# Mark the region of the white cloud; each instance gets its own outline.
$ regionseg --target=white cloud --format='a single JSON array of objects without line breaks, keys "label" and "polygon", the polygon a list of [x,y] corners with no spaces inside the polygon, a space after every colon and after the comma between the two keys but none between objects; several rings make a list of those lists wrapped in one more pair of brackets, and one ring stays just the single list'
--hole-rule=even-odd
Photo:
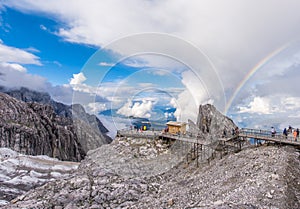
[{"label": "white cloud", "polygon": [[73,78],[71,78],[70,83],[70,85],[75,85],[82,84],[86,79],[85,75],[81,72],[77,74],[73,74]]},{"label": "white cloud", "polygon": [[[102,46],[112,41],[127,35],[145,32],[161,32],[179,36],[195,44],[205,50],[213,59],[216,65],[220,68],[220,72],[228,71],[234,71],[237,75],[233,78],[226,74],[223,79],[232,81],[229,85],[236,84],[239,80],[239,76],[245,75],[249,69],[270,52],[299,35],[298,23],[300,19],[299,8],[299,1],[293,0],[272,1],[268,0],[263,2],[250,0],[239,2],[232,0],[221,2],[216,0],[204,1],[191,0],[188,4],[182,0],[152,1],[145,1],[133,0],[127,3],[121,0],[105,1],[87,1],[80,0],[75,3],[66,0],[58,1],[52,1],[45,5],[43,1],[28,0],[23,2],[13,1],[6,1],[6,5],[25,11],[41,11],[54,16],[65,23],[66,27],[61,27],[58,34],[69,41]],[[245,72],[239,69],[246,69]],[[141,48],[143,43],[139,43]]]},{"label": "white cloud", "polygon": [[102,102],[101,103],[99,102],[92,102],[94,103],[90,103],[86,105],[85,106],[86,111],[92,114],[98,115],[99,112],[103,111],[108,109],[106,104]]},{"label": "white cloud", "polygon": [[[244,76],[250,68],[270,52],[299,35],[298,23],[300,15],[297,9],[300,3],[295,0],[274,1],[268,0],[263,2],[250,0],[239,2],[232,0],[222,2],[214,0],[208,1],[202,1],[192,0],[187,3],[181,0],[153,1],[143,1],[133,0],[127,3],[121,0],[105,1],[87,1],[80,0],[75,3],[66,0],[49,2],[46,6],[43,1],[28,0],[21,3],[17,1],[6,1],[6,5],[25,11],[40,11],[52,15],[66,23],[66,27],[59,29],[58,34],[70,41],[91,44],[101,46],[121,37],[146,31],[167,33],[181,37],[195,44],[205,50],[213,59],[215,63],[220,69],[220,73],[232,71],[237,75],[223,74],[223,80],[228,81],[228,85],[233,86],[239,82],[240,76]],[[111,13],[118,14],[111,17]],[[130,47],[137,47],[136,44]]]},{"label": "white cloud", "polygon": [[274,93],[275,94],[264,96],[265,97],[259,96],[254,96],[250,101],[248,105],[242,105],[238,106],[239,110],[239,113],[249,113],[263,115],[275,114],[275,115],[280,113],[283,114],[290,115],[294,115],[295,112],[299,112],[300,111],[299,106],[300,108],[300,97],[286,97],[288,96],[282,94]]},{"label": "white cloud", "polygon": [[173,106],[175,108],[179,107],[178,106],[178,105],[175,98],[171,98],[170,103],[169,105]]},{"label": "white cloud", "polygon": [[149,70],[148,73],[154,75],[162,76],[166,76],[166,75],[170,74],[170,70],[160,69],[152,68],[154,69]]},{"label": "white cloud", "polygon": [[271,114],[272,111],[270,105],[270,100],[266,98],[256,97],[250,103],[247,107],[240,107],[240,113],[249,113],[266,114]]},{"label": "white cloud", "polygon": [[33,47],[29,47],[25,49],[24,50],[31,53],[37,53],[41,52],[37,49]]},{"label": "white cloud", "polygon": [[47,27],[41,24],[40,27],[40,29],[46,31],[47,29]]},{"label": "white cloud", "polygon": [[29,64],[42,65],[38,57],[33,54],[28,52],[24,50],[19,49],[14,47],[7,46],[1,43],[0,44],[0,62],[10,63]]},{"label": "white cloud", "polygon": [[48,83],[46,79],[40,76],[36,75],[29,74],[27,73],[25,68],[22,66],[18,64],[2,63],[0,63],[0,86],[4,86],[10,88],[22,87],[26,87],[31,89],[42,90],[46,91]]},{"label": "white cloud", "polygon": [[20,64],[12,63],[7,63],[4,62],[0,63],[0,68],[2,69],[6,69],[6,68],[17,71],[22,72],[27,72],[27,69],[21,65]]},{"label": "white cloud", "polygon": [[51,62],[59,67],[62,67],[62,64],[61,63],[57,61],[55,61]]},{"label": "white cloud", "polygon": [[151,101],[144,100],[141,102],[133,102],[129,100],[128,100],[126,104],[117,111],[117,113],[126,116],[131,116],[145,118],[149,118],[151,117],[151,113],[153,106],[154,103]]},{"label": "white cloud", "polygon": [[198,108],[200,104],[208,103],[212,103],[211,98],[210,92],[208,92],[206,88],[202,83],[200,78],[192,71],[186,71],[182,73],[182,82],[185,87],[186,87],[184,91],[180,93],[176,99],[174,97],[170,102],[170,104],[175,108],[177,108],[174,114],[177,119],[178,120],[182,121],[186,121],[189,119],[196,121],[198,112]]},{"label": "white cloud", "polygon": [[117,132],[117,130],[122,130],[122,129],[130,127],[132,125],[130,121],[130,120],[126,119],[128,118],[115,117],[100,115],[99,114],[99,118],[103,124],[109,131],[108,135],[112,138],[114,138],[116,136]]},{"label": "white cloud", "polygon": [[284,108],[287,110],[291,111],[291,112],[295,110],[299,110],[300,104],[300,97],[286,97],[288,98],[283,98],[281,102]]},{"label": "white cloud", "polygon": [[97,65],[102,66],[108,67],[112,67],[116,64],[114,63],[101,62]]},{"label": "white cloud", "polygon": [[155,85],[156,84],[150,83],[138,83],[137,85],[142,88],[153,88]]},{"label": "white cloud", "polygon": [[[300,30],[299,26],[300,16],[299,10],[300,4],[299,0],[280,0],[275,2],[271,0],[261,1],[257,0],[235,1],[237,0],[219,1],[215,0],[207,1],[192,0],[188,2],[182,0],[148,1],[133,0],[129,1],[116,0],[108,1],[86,1],[80,0],[73,3],[67,0],[51,1],[46,4],[40,0],[26,0],[22,1],[6,1],[5,4],[16,9],[28,12],[36,11],[45,13],[63,22],[56,34],[68,41],[94,45],[102,47],[118,39],[128,35],[146,32],[154,32],[175,35],[192,43],[197,47],[203,50],[212,60],[223,83],[228,97],[230,96],[250,70],[271,53],[283,45],[299,37]],[[265,69],[265,73],[255,76],[256,82],[251,84],[249,88],[244,88],[240,95],[239,100],[235,100],[233,105],[239,105],[241,112],[252,114],[257,112],[270,115],[279,108],[284,109],[284,103],[275,100],[279,93],[294,99],[300,97],[297,85],[299,81],[299,57],[292,58],[289,53],[285,56],[291,58]],[[214,77],[203,75],[199,77],[203,82],[200,86],[196,84],[199,80],[183,73],[183,82],[188,88],[176,99],[178,108],[177,116],[193,114],[198,104],[206,100],[219,96],[213,91],[215,82]],[[109,48],[116,52],[129,56],[136,54],[130,52],[146,49],[170,50],[175,55],[181,52],[186,54],[192,62],[197,64],[198,56],[191,55],[189,51],[174,45],[169,42],[163,42],[155,40],[140,39],[134,42],[128,41],[117,47]],[[156,67],[175,70],[178,63],[166,62],[166,59],[158,59],[154,56],[139,56],[143,59],[126,63],[129,65],[139,67]],[[105,86],[101,94],[110,96],[112,100],[117,101],[119,105],[127,93],[136,89],[123,86],[119,88],[115,87],[109,88]],[[76,88],[89,92],[95,92],[95,89],[79,82]],[[291,108],[296,111],[296,102],[286,99],[287,108]],[[26,64],[38,62],[38,58],[25,59]],[[197,72],[208,67],[198,64],[199,68],[192,69]],[[253,98],[249,103],[243,105],[243,99]],[[287,74],[287,68],[294,68],[291,74]],[[212,81],[209,86],[206,81]],[[267,96],[273,94],[277,94],[273,97]]]}]

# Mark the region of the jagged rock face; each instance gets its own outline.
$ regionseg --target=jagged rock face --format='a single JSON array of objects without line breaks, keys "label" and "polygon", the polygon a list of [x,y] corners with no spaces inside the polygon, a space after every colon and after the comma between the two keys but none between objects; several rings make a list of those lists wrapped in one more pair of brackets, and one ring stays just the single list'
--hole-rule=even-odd
[{"label": "jagged rock face", "polygon": [[232,133],[232,129],[234,129],[237,127],[231,119],[225,116],[217,110],[214,106],[210,104],[205,104],[207,105],[200,105],[199,107],[199,111],[196,125],[202,134],[212,136],[213,138],[217,138],[224,137],[224,133],[225,133],[226,137],[230,137]]},{"label": "jagged rock face", "polygon": [[[140,208],[214,208],[218,209],[231,208],[300,208],[300,186],[299,182],[300,172],[300,162],[299,153],[293,147],[264,146],[248,148],[240,152],[227,155],[204,164],[200,164],[200,168],[196,168],[196,160],[186,164],[186,158],[175,158],[163,141],[147,142],[154,139],[146,139],[142,140],[129,138],[118,138],[112,144],[102,146],[98,149],[89,151],[87,157],[83,160],[75,173],[68,178],[48,183],[13,200],[11,204],[5,205],[5,208]],[[208,137],[210,132],[216,131],[216,136],[223,133],[214,129],[219,126],[231,124],[226,122],[221,123],[214,121],[223,117],[212,115],[208,124],[209,132],[202,134]],[[201,111],[208,116],[213,110]],[[165,171],[164,167],[174,161],[174,166],[169,166]]]},{"label": "jagged rock face", "polygon": [[105,144],[107,144],[111,143],[112,139],[103,133],[107,133],[108,131],[103,125],[98,118],[94,115],[87,114],[82,106],[78,104],[71,106],[72,110],[72,116],[73,125],[75,128],[76,133],[78,137],[79,141],[83,148],[85,152],[95,149]]},{"label": "jagged rock face", "polygon": [[52,106],[56,114],[64,117],[68,117],[71,118],[72,116],[72,112],[69,106],[66,105],[55,101],[51,99],[50,95],[48,93],[42,92],[33,91],[23,87],[19,89],[9,90],[8,90],[4,88],[0,90],[0,91],[9,95],[12,97],[16,98],[18,100],[26,102],[36,102],[42,104],[47,104]]},{"label": "jagged rock face", "polygon": [[7,91],[4,89],[2,89],[2,92],[7,94],[17,99],[18,100],[26,102],[35,102],[44,104],[48,104],[51,102],[51,98],[49,94],[42,92],[31,91],[26,88],[20,88],[19,90],[15,90]]},{"label": "jagged rock face", "polygon": [[[0,92],[6,93],[7,94],[21,101],[28,102],[36,102],[42,104],[47,104],[52,106],[56,114],[60,116],[71,118],[73,117],[73,116],[72,112],[76,112],[74,113],[81,119],[86,121],[84,122],[88,122],[90,120],[85,120],[84,118],[92,116],[88,114],[87,114],[84,109],[80,104],[75,104],[70,106],[59,102],[52,100],[49,94],[44,92],[39,92],[30,90],[26,88],[23,87],[17,90],[7,90],[4,88],[0,88]],[[95,121],[96,120],[98,128],[103,134],[107,133],[108,131],[104,126],[100,120],[95,116],[92,117],[96,117]]]},{"label": "jagged rock face", "polygon": [[28,102],[36,102],[42,104],[50,105],[54,111],[61,119],[64,118],[64,125],[68,125],[73,126],[74,131],[76,132],[77,138],[83,149],[85,153],[90,150],[95,149],[104,144],[109,144],[112,140],[109,136],[105,135],[108,131],[101,122],[95,115],[91,115],[85,112],[84,108],[80,104],[76,104],[69,106],[52,100],[48,93],[40,92],[33,91],[26,88],[21,88],[17,90],[5,90],[3,87],[0,91],[4,92],[9,95],[21,101]]},{"label": "jagged rock face", "polygon": [[0,93],[0,143],[1,147],[8,147],[18,152],[29,155],[47,155],[51,157],[56,157],[62,160],[79,161],[83,159],[85,155],[85,153],[81,146],[75,133],[70,119],[58,116],[54,112],[52,107],[48,105],[43,105],[36,103],[27,103],[14,99],[6,94]]}]

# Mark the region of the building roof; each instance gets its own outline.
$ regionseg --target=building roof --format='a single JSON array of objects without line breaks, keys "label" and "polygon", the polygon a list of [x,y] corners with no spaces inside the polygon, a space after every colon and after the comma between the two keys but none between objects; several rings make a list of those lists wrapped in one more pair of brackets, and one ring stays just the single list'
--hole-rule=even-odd
[{"label": "building roof", "polygon": [[183,122],[171,121],[170,121],[166,123],[166,125],[177,126],[183,126],[187,124],[188,123]]}]

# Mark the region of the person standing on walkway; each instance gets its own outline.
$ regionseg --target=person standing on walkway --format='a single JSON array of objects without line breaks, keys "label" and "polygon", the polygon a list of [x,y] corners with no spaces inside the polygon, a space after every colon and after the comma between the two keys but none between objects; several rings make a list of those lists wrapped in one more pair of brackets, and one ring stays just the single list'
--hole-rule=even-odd
[{"label": "person standing on walkway", "polygon": [[288,134],[287,132],[287,129],[285,128],[284,127],[283,134],[285,137],[286,139]]},{"label": "person standing on walkway", "polygon": [[297,134],[297,138],[299,138],[299,128],[296,129]]},{"label": "person standing on walkway", "polygon": [[289,125],[288,132],[288,133],[292,133],[292,129],[291,125]]},{"label": "person standing on walkway", "polygon": [[294,136],[294,140],[297,141],[297,133],[296,129],[294,129],[293,136]]},{"label": "person standing on walkway", "polygon": [[276,132],[274,127],[271,127],[271,133],[272,137],[275,137]]}]

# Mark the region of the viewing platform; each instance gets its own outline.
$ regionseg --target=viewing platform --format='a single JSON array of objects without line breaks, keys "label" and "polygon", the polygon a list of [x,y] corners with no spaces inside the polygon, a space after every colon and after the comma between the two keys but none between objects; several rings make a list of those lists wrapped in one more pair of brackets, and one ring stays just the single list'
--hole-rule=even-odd
[{"label": "viewing platform", "polygon": [[[243,138],[258,140],[260,140],[282,144],[296,146],[300,146],[300,141],[299,137],[296,142],[295,139],[292,135],[285,136],[282,134],[277,133],[273,136],[270,131],[266,130],[256,129],[243,128],[235,135],[229,137],[219,138],[215,140],[220,141],[224,143],[232,141],[240,140]],[[175,134],[165,133],[161,131],[150,130],[146,131],[140,131],[123,129],[118,131],[118,135],[121,136],[140,138],[165,138],[173,140],[177,140],[191,143],[207,145],[207,141],[201,138],[194,135],[184,134]]]},{"label": "viewing platform", "polygon": [[260,140],[267,142],[271,142],[282,145],[289,145],[294,146],[300,148],[300,142],[298,138],[296,142],[294,136],[285,136],[281,134],[272,134],[271,131],[256,129],[243,128],[236,131],[234,135],[226,136],[218,138],[212,139],[206,139],[197,134],[188,133],[182,134],[172,134],[167,132],[151,130],[141,131],[124,129],[117,132],[117,136],[122,137],[146,138],[149,139],[164,139],[178,142],[182,145],[182,149],[188,149],[186,156],[187,162],[195,158],[197,167],[199,166],[200,162],[208,162],[213,159],[217,152],[221,157],[225,154],[230,150],[242,150],[245,145],[249,145],[248,140],[253,139],[257,145]]},{"label": "viewing platform", "polygon": [[300,146],[300,140],[298,137],[296,142],[295,139],[292,135],[285,136],[282,134],[277,133],[273,135],[272,136],[271,131],[257,129],[253,129],[243,128],[239,130],[238,137],[251,138],[256,140],[260,140],[273,142],[281,144],[296,146]]},{"label": "viewing platform", "polygon": [[117,134],[119,136],[131,137],[138,138],[151,138],[164,138],[173,140],[177,140],[185,142],[207,145],[208,143],[203,139],[196,136],[185,134],[177,134],[164,133],[161,131],[150,131],[152,130],[144,131],[128,130],[124,129],[126,130],[119,130]]}]

